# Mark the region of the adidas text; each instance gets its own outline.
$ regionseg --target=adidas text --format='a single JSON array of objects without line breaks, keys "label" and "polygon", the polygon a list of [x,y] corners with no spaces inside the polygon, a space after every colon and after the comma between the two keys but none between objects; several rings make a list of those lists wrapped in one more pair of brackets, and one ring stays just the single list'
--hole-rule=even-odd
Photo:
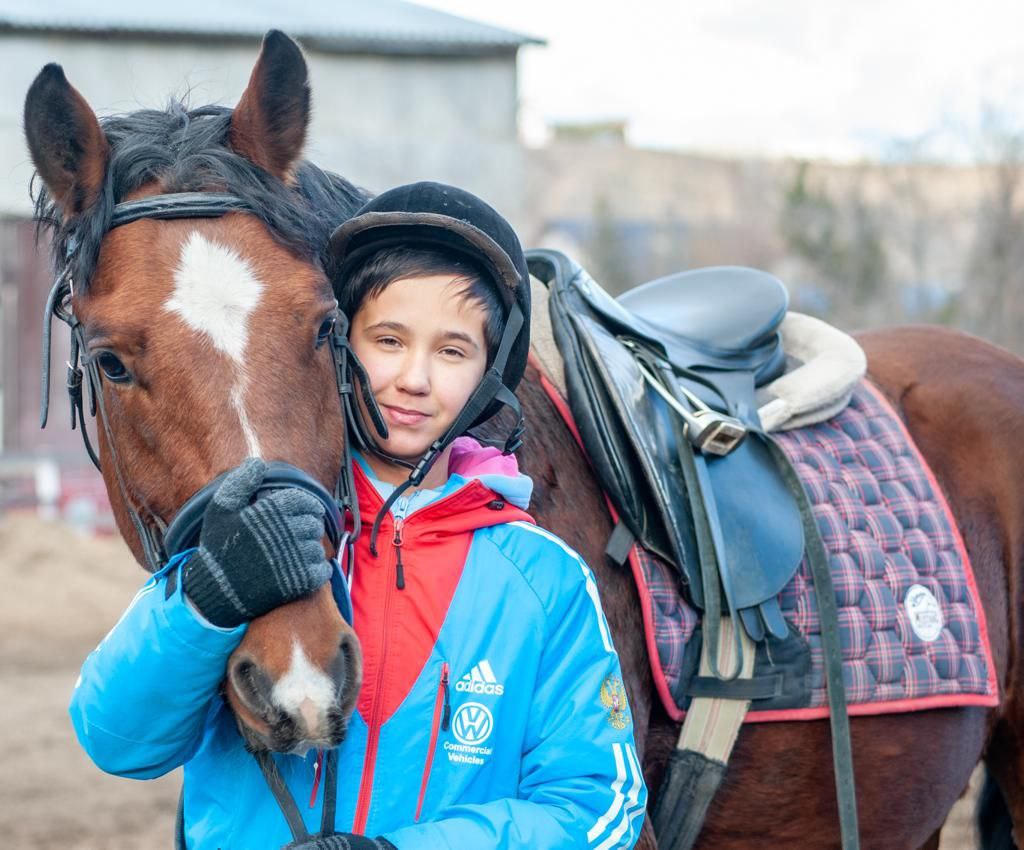
[{"label": "adidas text", "polygon": [[499,682],[488,660],[484,659],[479,662],[466,674],[456,682],[455,687],[456,692],[478,695],[502,696],[504,692],[504,685]]},{"label": "adidas text", "polygon": [[455,688],[457,692],[461,692],[480,695],[478,694],[501,696],[504,692],[504,687],[502,684],[480,681],[468,681],[461,679],[456,683]]}]

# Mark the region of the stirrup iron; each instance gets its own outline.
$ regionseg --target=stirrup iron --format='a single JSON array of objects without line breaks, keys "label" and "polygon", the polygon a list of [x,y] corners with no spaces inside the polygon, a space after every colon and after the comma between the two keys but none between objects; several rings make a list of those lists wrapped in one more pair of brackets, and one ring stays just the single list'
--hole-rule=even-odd
[{"label": "stirrup iron", "polygon": [[647,368],[643,363],[637,360],[636,364],[645,380],[684,421],[686,438],[702,453],[718,456],[725,456],[738,447],[747,434],[747,428],[742,422],[734,417],[715,411],[684,387],[678,386],[679,391],[693,407],[693,411],[688,410]]}]

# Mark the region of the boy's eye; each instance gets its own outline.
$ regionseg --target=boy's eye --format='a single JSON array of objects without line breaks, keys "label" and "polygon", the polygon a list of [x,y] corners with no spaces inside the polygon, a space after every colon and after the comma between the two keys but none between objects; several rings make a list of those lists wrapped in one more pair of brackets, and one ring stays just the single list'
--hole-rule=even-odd
[{"label": "boy's eye", "polygon": [[396,347],[400,345],[400,341],[394,337],[386,336],[384,337],[379,337],[377,341],[380,344],[386,347]]},{"label": "boy's eye", "polygon": [[441,353],[446,356],[461,358],[465,357],[464,352],[459,349],[455,348],[448,347],[441,350]]}]

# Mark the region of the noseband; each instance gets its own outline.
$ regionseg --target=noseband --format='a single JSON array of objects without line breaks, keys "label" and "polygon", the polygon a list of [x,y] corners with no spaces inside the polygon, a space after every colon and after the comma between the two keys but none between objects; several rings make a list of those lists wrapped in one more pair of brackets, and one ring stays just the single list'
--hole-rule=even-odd
[{"label": "noseband", "polygon": [[[67,387],[71,408],[71,428],[80,428],[87,453],[98,470],[103,470],[86,428],[83,379],[88,374],[89,413],[100,420],[123,501],[142,545],[147,569],[154,573],[163,567],[171,556],[197,543],[205,510],[223,476],[216,478],[193,495],[176,513],[169,525],[149,510],[145,520],[131,498],[118,458],[103,398],[100,369],[86,348],[82,325],[73,312],[74,285],[70,268],[79,244],[73,236],[46,304],[43,327],[42,386],[40,427],[46,427],[49,403],[51,331],[54,316],[69,326],[71,337],[70,357],[67,366]],[[272,462],[258,492],[287,487],[297,487],[316,497],[325,506],[325,529],[339,559],[345,554],[338,547],[350,547],[360,528],[358,502],[355,497],[351,450],[347,438],[344,444],[341,469],[332,494],[308,474],[285,462]],[[217,218],[230,213],[254,211],[244,199],[230,194],[197,192],[158,195],[114,205],[108,230],[143,219]],[[352,375],[366,376],[348,343],[348,318],[338,309],[334,329],[329,339],[342,414],[346,418],[356,413]],[[361,381],[363,399],[376,424],[383,424],[366,380]],[[351,537],[343,533],[349,521],[352,529]]]}]

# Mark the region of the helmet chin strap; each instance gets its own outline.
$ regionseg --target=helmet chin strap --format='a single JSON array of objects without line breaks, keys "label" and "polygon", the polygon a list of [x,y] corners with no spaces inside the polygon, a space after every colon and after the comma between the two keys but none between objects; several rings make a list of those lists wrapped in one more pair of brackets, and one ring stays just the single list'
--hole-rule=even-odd
[{"label": "helmet chin strap", "polygon": [[410,469],[410,476],[390,494],[375,518],[370,537],[370,552],[377,556],[376,542],[381,523],[395,502],[411,487],[419,486],[441,455],[455,439],[469,431],[495,402],[508,407],[516,414],[517,421],[504,441],[483,441],[498,448],[506,455],[516,451],[522,444],[525,426],[521,405],[514,393],[503,383],[503,375],[511,350],[526,321],[518,304],[513,304],[506,322],[496,355],[492,363],[458,415],[442,436],[436,439],[416,463],[392,456],[381,448],[372,438],[360,416],[352,418],[354,425],[361,430],[360,446],[389,462]]}]

